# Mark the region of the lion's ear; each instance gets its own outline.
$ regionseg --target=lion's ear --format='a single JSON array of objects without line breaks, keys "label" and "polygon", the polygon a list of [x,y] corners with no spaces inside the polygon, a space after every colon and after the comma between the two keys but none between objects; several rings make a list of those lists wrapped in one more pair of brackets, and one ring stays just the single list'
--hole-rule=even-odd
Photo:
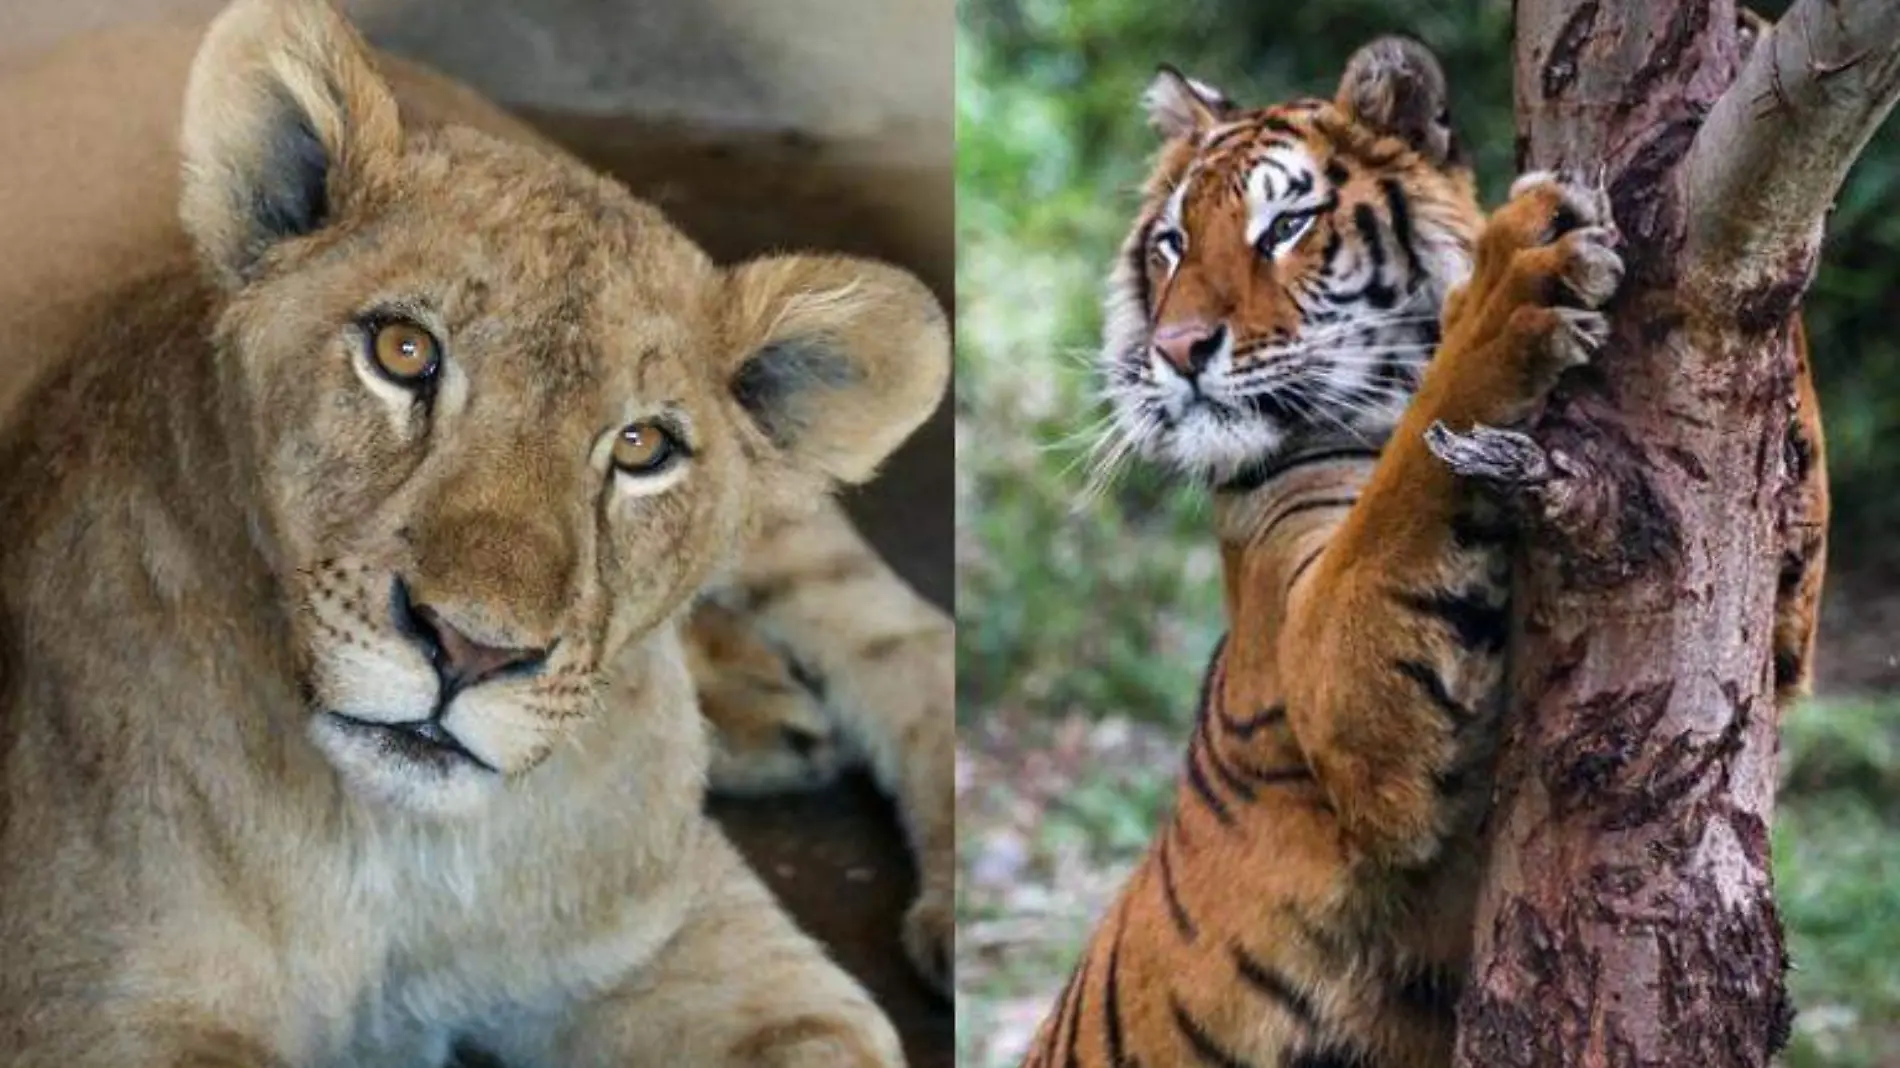
[{"label": "lion's ear", "polygon": [[1381,134],[1398,137],[1436,165],[1461,163],[1451,125],[1447,82],[1439,61],[1425,45],[1404,37],[1384,37],[1363,46],[1349,60],[1335,99],[1336,106],[1356,121]]},{"label": "lion's ear", "polygon": [[181,211],[182,223],[214,276],[226,287],[243,283],[275,242],[313,232],[367,194],[402,146],[396,103],[373,67],[357,33],[324,0],[237,0],[212,23],[191,67],[180,138],[184,165]]},{"label": "lion's ear", "polygon": [[739,356],[729,379],[733,397],[793,470],[850,483],[863,482],[929,415],[942,398],[949,376],[949,332],[942,308],[924,286],[906,271],[872,261],[830,256],[782,256],[757,260],[730,270],[728,306],[736,317]]}]

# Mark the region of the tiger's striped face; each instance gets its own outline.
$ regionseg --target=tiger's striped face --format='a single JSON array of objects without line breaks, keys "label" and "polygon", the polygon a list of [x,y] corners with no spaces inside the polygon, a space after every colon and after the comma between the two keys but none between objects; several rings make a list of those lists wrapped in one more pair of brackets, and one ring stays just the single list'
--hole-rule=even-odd
[{"label": "tiger's striped face", "polygon": [[1113,277],[1103,357],[1116,432],[1133,447],[1219,486],[1241,483],[1288,451],[1338,442],[1378,444],[1391,429],[1435,344],[1444,295],[1465,276],[1480,215],[1469,170],[1458,161],[1444,114],[1442,78],[1436,70],[1362,64],[1348,73],[1338,98],[1242,111],[1208,87],[1165,68],[1147,95],[1152,118],[1168,138]]}]

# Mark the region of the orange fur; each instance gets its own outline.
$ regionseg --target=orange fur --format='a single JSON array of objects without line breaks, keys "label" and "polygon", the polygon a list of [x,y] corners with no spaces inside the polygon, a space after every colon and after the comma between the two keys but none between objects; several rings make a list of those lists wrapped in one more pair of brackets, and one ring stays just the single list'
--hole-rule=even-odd
[{"label": "orange fur", "polygon": [[[1170,135],[1119,269],[1106,358],[1131,381],[1172,374],[1161,329],[1184,318],[1216,323],[1242,340],[1316,329],[1295,295],[1325,269],[1330,241],[1398,237],[1390,215],[1359,224],[1361,193],[1396,181],[1413,203],[1433,204],[1474,262],[1469,279],[1374,275],[1434,295],[1444,310],[1434,356],[1387,423],[1367,426],[1380,447],[1355,446],[1321,418],[1289,425],[1276,455],[1214,471],[1230,631],[1210,663],[1172,815],[1100,925],[1025,1062],[1029,1067],[1164,1065],[1439,1068],[1450,1063],[1454,1005],[1466,968],[1480,854],[1475,832],[1489,794],[1489,767],[1503,695],[1510,534],[1497,501],[1455,474],[1426,447],[1428,428],[1510,427],[1532,417],[1564,369],[1584,359],[1601,334],[1600,307],[1621,278],[1606,207],[1598,197],[1543,175],[1521,178],[1504,208],[1482,220],[1448,134],[1438,123],[1444,90],[1433,63],[1415,46],[1380,41],[1353,59],[1336,101],[1242,113],[1181,83],[1163,86],[1157,120]],[[1792,691],[1804,677],[1818,591],[1826,503],[1817,415],[1804,363],[1788,455],[1798,478],[1776,654]],[[1263,251],[1246,240],[1247,173],[1268,151],[1247,141],[1299,140],[1319,170],[1333,165],[1337,206],[1292,247]],[[1291,343],[1261,349],[1256,365],[1283,368],[1312,354]],[[1152,232],[1165,223],[1185,231],[1179,256],[1156,253]]]}]

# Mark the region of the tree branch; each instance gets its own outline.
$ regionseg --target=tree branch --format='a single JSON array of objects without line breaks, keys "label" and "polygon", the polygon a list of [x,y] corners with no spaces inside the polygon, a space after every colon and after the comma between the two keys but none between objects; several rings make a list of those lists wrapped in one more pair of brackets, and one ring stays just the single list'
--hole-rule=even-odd
[{"label": "tree branch", "polygon": [[1784,318],[1805,286],[1820,242],[1821,226],[1851,164],[1900,96],[1900,5],[1887,0],[1800,0],[1760,39],[1735,80],[1715,103],[1693,142],[1684,165],[1689,224],[1685,277],[1693,286],[1741,296],[1754,293],[1761,306],[1741,308],[1767,321]]}]

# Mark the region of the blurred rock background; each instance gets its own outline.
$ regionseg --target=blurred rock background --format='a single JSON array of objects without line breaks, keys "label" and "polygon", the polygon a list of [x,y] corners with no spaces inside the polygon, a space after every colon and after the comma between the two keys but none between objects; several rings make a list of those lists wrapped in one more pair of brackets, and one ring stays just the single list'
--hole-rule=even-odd
[{"label": "blurred rock background", "polygon": [[[1199,676],[1221,626],[1217,557],[1204,500],[1137,464],[1092,490],[1086,456],[1104,413],[1091,388],[1103,277],[1130,220],[1154,145],[1137,101],[1159,62],[1170,62],[1246,103],[1331,93],[1349,52],[1380,33],[1409,33],[1433,47],[1449,72],[1460,139],[1475,154],[1487,203],[1497,202],[1513,175],[1509,4],[1503,0],[1314,0],[1296,5],[1216,0],[960,0],[957,61],[959,361],[956,384],[961,834],[960,1062],[974,1068],[1012,1064],[1073,963],[1079,943],[1169,804]],[[1837,206],[1807,314],[1826,411],[1836,513],[1819,671],[1821,697],[1789,717],[1784,737],[1785,783],[1776,836],[1779,894],[1794,956],[1799,1016],[1790,1068],[1900,1066],[1900,544],[1887,531],[1900,510],[1900,342],[1890,294],[1900,287],[1900,125],[1889,124],[1861,160]],[[1772,17],[1785,3],[1756,5]]]}]

